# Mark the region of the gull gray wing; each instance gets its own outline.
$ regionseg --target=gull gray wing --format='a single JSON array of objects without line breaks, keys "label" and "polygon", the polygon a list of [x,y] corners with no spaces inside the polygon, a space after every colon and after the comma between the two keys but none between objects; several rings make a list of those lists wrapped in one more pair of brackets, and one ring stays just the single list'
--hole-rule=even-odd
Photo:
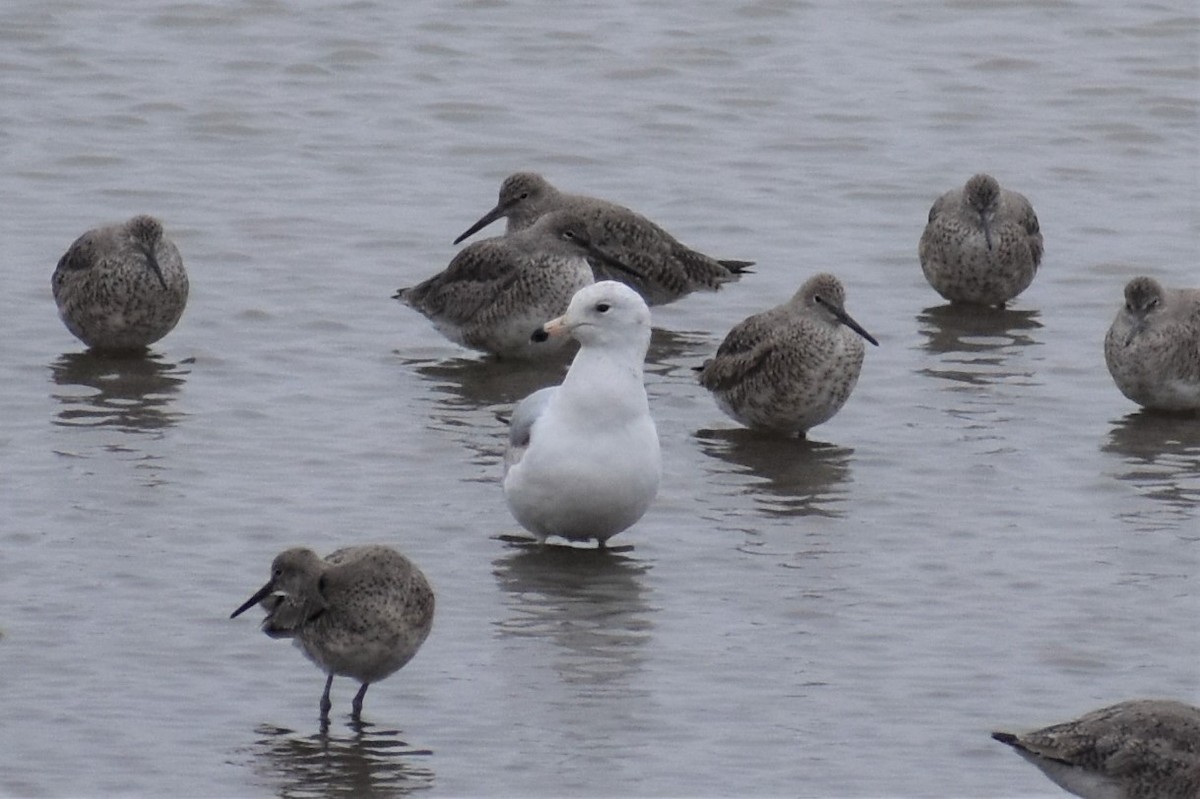
[{"label": "gull gray wing", "polygon": [[510,468],[519,462],[530,442],[534,424],[548,406],[558,386],[551,386],[539,390],[529,395],[517,405],[510,422],[508,445],[504,454],[504,471],[506,475]]},{"label": "gull gray wing", "polygon": [[533,424],[544,411],[558,387],[551,386],[539,390],[529,395],[519,403],[515,409],[510,422],[509,437],[509,449],[525,449],[529,443]]}]

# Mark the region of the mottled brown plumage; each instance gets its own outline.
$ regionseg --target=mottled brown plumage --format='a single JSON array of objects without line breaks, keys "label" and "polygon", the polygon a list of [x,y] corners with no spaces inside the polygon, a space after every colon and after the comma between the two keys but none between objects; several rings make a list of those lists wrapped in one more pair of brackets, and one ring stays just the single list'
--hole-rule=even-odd
[{"label": "mottled brown plumage", "polygon": [[1180,702],[1163,700],[1132,700],[1096,710],[1075,720],[1023,734],[995,732],[993,738],[1011,746],[1063,789],[1087,799],[1197,799],[1200,795],[1200,709]]},{"label": "mottled brown plumage", "polygon": [[164,234],[162,224],[151,216],[140,215],[124,223],[95,228],[76,239],[59,261],[52,277],[52,290],[61,317],[70,332],[90,347],[107,351],[140,350],[159,340],[173,329],[182,315],[188,297],[189,283],[179,251]]},{"label": "mottled brown plumage", "polygon": [[1141,276],[1129,281],[1124,290],[1125,301],[1106,335],[1104,348],[1107,366],[1117,386],[1126,397],[1148,409],[1168,411],[1200,411],[1200,289],[1165,289],[1153,278]]},{"label": "mottled brown plumage", "polygon": [[569,210],[585,221],[590,238],[597,246],[631,268],[636,275],[612,269],[609,265],[591,258],[596,281],[608,279],[623,282],[635,289],[652,306],[675,301],[696,290],[717,290],[722,284],[736,279],[754,262],[716,259],[684,246],[666,231],[645,217],[625,207],[597,198],[561,192],[536,173],[520,172],[509,176],[502,184],[497,205],[455,240],[456,244],[501,217],[506,217],[508,234],[526,229],[544,214],[557,210]]},{"label": "mottled brown plumage", "polygon": [[620,272],[624,268],[590,240],[586,224],[569,210],[543,216],[536,224],[517,233],[475,242],[460,251],[444,271],[413,287],[401,289],[393,296],[426,316],[443,335],[460,345],[504,357],[535,358],[556,352],[566,342],[555,340],[531,340],[531,335],[548,319],[563,314],[577,290],[593,282],[592,271],[586,259],[589,254]]},{"label": "mottled brown plumage", "polygon": [[1034,279],[1042,258],[1043,242],[1037,217],[1024,195],[1001,188],[995,178],[985,174],[976,174],[962,188],[948,191],[934,202],[919,245],[919,256],[923,272],[930,285],[946,299],[955,302],[994,306],[1003,305],[1026,289]]},{"label": "mottled brown plumage", "polygon": [[732,418],[749,427],[803,435],[807,430],[832,418],[845,403],[858,380],[865,354],[864,338],[874,344],[878,343],[844,311],[844,287],[834,275],[823,273],[808,279],[788,302],[746,319],[731,330],[717,351],[699,370],[699,383],[713,394],[719,407]]},{"label": "mottled brown plumage", "polygon": [[267,613],[261,629],[272,638],[291,638],[300,650],[328,676],[320,706],[322,719],[328,719],[331,683],[334,675],[350,676],[362,684],[352,704],[354,718],[359,718],[367,687],[401,669],[417,652],[431,629],[435,603],[433,591],[423,573],[403,555],[381,544],[341,548],[323,559],[305,547],[286,550],[273,560],[270,580],[231,615],[232,619],[260,601]]}]

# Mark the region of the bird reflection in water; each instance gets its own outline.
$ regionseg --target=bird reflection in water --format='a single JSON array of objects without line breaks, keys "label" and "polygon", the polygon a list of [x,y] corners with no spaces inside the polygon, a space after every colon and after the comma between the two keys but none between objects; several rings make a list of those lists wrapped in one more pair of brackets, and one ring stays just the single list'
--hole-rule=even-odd
[{"label": "bird reflection in water", "polygon": [[[484,468],[493,468],[502,456],[508,418],[514,406],[526,396],[544,387],[561,383],[576,349],[573,345],[558,357],[537,361],[512,361],[492,357],[414,358],[396,352],[403,366],[427,383],[430,390],[421,392],[415,399],[420,402],[433,404],[429,412],[432,428],[445,432],[476,455],[474,462]],[[648,374],[660,375],[674,370],[692,380],[690,368],[677,366],[680,355],[698,355],[709,345],[706,337],[698,333],[681,333],[654,328],[645,368]],[[479,430],[495,431],[495,435],[479,436]]]},{"label": "bird reflection in water", "polygon": [[556,668],[565,683],[577,683],[599,691],[607,683],[622,682],[643,663],[642,646],[650,639],[653,626],[642,580],[648,566],[636,559],[610,550],[532,544],[513,547],[514,551],[494,561],[494,575],[505,594],[504,601],[509,613],[498,625],[502,636],[551,641],[563,650],[564,657],[556,659]]},{"label": "bird reflection in water", "polygon": [[694,374],[689,365],[679,363],[683,361],[692,361],[711,353],[713,346],[711,334],[703,331],[677,331],[661,328],[654,328],[645,364],[645,371],[649,373],[663,373],[676,371],[687,376],[686,382],[690,385],[694,382]]},{"label": "bird reflection in water", "polygon": [[1150,523],[1154,527],[1154,517],[1164,509],[1171,519],[1161,520],[1173,525],[1194,517],[1200,507],[1200,413],[1171,413],[1139,411],[1127,415],[1116,422],[1102,451],[1120,457],[1127,470],[1116,475],[1118,479],[1131,483],[1140,493],[1163,504],[1154,510],[1140,509],[1136,512],[1140,526]]},{"label": "bird reflection in water", "polygon": [[696,437],[702,450],[708,455],[735,467],[726,473],[734,476],[732,481],[724,475],[716,475],[716,485],[734,484],[732,493],[750,495],[765,514],[778,517],[799,516],[839,517],[844,513],[840,506],[846,499],[853,449],[807,439],[785,438],[745,429],[698,430]]},{"label": "bird reflection in water", "polygon": [[1037,310],[1012,310],[979,306],[949,304],[925,309],[917,318],[920,332],[926,339],[924,347],[930,353],[943,356],[935,366],[921,370],[922,374],[974,385],[1033,382],[1033,367],[1019,368],[1015,356],[1028,346],[1041,343],[1034,333],[1043,327]]},{"label": "bird reflection in water", "polygon": [[428,411],[430,428],[444,433],[472,453],[471,462],[492,480],[504,449],[506,421],[516,403],[529,393],[560,381],[570,359],[568,354],[561,361],[557,358],[535,362],[516,362],[487,357],[440,360],[403,359],[402,363],[428,384],[429,389],[416,394],[413,401],[430,404]]},{"label": "bird reflection in water", "polygon": [[271,725],[261,725],[255,730],[259,737],[250,747],[254,771],[271,786],[278,797],[399,797],[433,787],[434,773],[428,764],[429,750],[416,749],[400,739],[400,731],[382,729],[364,721],[349,725],[353,734],[345,737],[332,736],[327,728],[318,734],[306,735]]},{"label": "bird reflection in water", "polygon": [[184,415],[170,408],[189,371],[181,367],[192,364],[192,359],[186,359],[178,364],[163,361],[161,356],[152,354],[108,355],[86,351],[64,354],[51,364],[52,379],[59,389],[52,394],[62,405],[55,423],[71,427],[112,427],[125,432],[156,433],[172,426]]},{"label": "bird reflection in water", "polygon": [[[576,347],[571,347],[560,356],[540,361],[516,361],[487,357],[459,357],[443,359],[405,357],[397,351],[403,365],[414,371],[431,386],[433,399],[440,413],[457,415],[483,410],[490,411],[509,407],[540,388],[560,383],[574,355]],[[647,360],[647,371],[660,371],[681,355],[701,352],[707,341],[701,334],[681,333],[654,328]],[[662,369],[654,368],[661,363]]]},{"label": "bird reflection in water", "polygon": [[571,355],[567,354],[561,358],[532,362],[516,362],[487,357],[461,357],[443,360],[425,359],[403,359],[402,363],[430,385],[432,398],[439,413],[458,415],[512,405],[539,388],[561,381],[562,375],[569,364]]}]

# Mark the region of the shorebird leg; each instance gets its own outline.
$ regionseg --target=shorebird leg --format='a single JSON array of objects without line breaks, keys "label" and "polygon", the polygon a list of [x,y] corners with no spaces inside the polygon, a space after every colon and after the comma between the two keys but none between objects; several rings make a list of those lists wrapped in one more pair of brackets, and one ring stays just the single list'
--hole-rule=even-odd
[{"label": "shorebird leg", "polygon": [[320,703],[321,720],[328,723],[329,713],[331,706],[330,694],[333,677],[331,672],[327,677],[323,694]]},{"label": "shorebird leg", "polygon": [[363,700],[369,686],[369,683],[364,682],[355,696],[352,703],[352,718],[356,720],[360,718]]}]

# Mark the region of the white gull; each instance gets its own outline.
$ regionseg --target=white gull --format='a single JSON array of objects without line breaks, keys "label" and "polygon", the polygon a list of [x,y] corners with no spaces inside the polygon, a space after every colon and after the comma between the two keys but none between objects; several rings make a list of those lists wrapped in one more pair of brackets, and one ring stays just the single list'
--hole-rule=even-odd
[{"label": "white gull", "polygon": [[581,345],[561,385],[542,389],[525,398],[516,408],[511,422],[503,485],[508,506],[519,523],[542,541],[552,534],[574,541],[596,540],[602,548],[608,539],[639,521],[657,493],[662,471],[660,448],[643,381],[643,364],[650,341],[650,311],[636,291],[616,281],[601,281],[576,292],[565,314],[543,325],[539,335],[553,337],[569,334]]}]

